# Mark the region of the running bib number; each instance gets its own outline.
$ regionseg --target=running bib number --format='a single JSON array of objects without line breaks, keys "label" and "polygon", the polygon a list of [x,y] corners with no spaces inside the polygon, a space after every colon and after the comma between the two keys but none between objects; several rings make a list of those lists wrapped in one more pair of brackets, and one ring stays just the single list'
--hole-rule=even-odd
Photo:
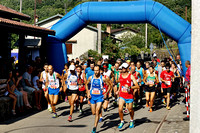
[{"label": "running bib number", "polygon": [[56,83],[51,83],[50,86],[50,88],[52,88],[56,89],[57,88]]},{"label": "running bib number", "polygon": [[150,80],[147,82],[151,85],[154,85],[154,81]]},{"label": "running bib number", "polygon": [[100,95],[100,90],[99,89],[95,89],[95,87],[92,91],[92,94],[99,95]]},{"label": "running bib number", "polygon": [[166,81],[166,83],[165,81],[166,85],[171,85],[171,81]]},{"label": "running bib number", "polygon": [[128,88],[124,86],[123,85],[121,91],[125,93],[128,93]]},{"label": "running bib number", "polygon": [[73,86],[77,86],[77,82],[70,82],[70,85]]}]

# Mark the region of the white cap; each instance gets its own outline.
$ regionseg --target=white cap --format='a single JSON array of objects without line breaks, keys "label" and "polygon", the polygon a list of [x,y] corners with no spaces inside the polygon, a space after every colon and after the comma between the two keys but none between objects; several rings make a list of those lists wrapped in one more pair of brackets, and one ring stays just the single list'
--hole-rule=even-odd
[{"label": "white cap", "polygon": [[157,57],[156,52],[155,54],[154,52],[153,57]]},{"label": "white cap", "polygon": [[74,65],[70,65],[69,70],[75,70],[75,66]]},{"label": "white cap", "polygon": [[129,65],[126,63],[124,63],[120,66],[123,68],[124,66],[124,68],[128,68]]},{"label": "white cap", "polygon": [[122,65],[118,68],[121,69],[122,69]]}]

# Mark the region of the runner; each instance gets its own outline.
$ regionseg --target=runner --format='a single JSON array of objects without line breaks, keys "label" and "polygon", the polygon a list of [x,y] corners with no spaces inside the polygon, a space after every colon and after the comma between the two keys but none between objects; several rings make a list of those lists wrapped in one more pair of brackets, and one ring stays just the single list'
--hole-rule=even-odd
[{"label": "runner", "polygon": [[149,73],[146,73],[146,76],[144,78],[144,80],[143,80],[146,86],[145,94],[146,96],[146,107],[149,107],[149,111],[151,112],[153,111],[152,108],[155,96],[155,90],[156,92],[155,88],[155,84],[159,82],[158,80],[158,76],[157,75],[154,71],[154,70],[153,66],[150,66],[149,69]]},{"label": "runner", "polygon": [[[108,88],[108,85],[105,83],[103,83],[103,96],[106,92],[107,94],[106,98],[105,98],[102,107],[103,105],[104,112],[106,112],[108,108],[109,100],[110,97],[109,96],[110,91],[109,93],[110,89],[111,91],[111,86],[109,90]],[[105,78],[106,78],[110,79],[111,74],[112,74],[111,70],[108,70],[108,64],[103,64],[103,75],[101,75]],[[102,122],[103,121],[102,112],[101,110],[99,122]],[[101,74],[101,71],[100,72]]]},{"label": "runner", "polygon": [[70,106],[70,114],[68,118],[68,121],[71,122],[72,122],[72,116],[74,109],[74,103],[76,99],[78,92],[78,76],[75,70],[75,66],[74,65],[70,65],[69,69],[69,73],[68,71],[64,76],[64,81],[67,81],[67,93],[68,99]]},{"label": "runner", "polygon": [[58,78],[62,79],[62,75],[61,77],[60,74],[56,73],[53,69],[53,66],[51,65],[48,66],[48,71],[49,73],[47,74],[46,87],[45,87],[46,89],[48,85],[48,92],[51,105],[52,110],[54,114],[53,117],[53,118],[57,118],[58,116],[56,112],[56,108],[55,105],[57,104],[59,92],[62,91],[62,88],[59,88],[59,80]]},{"label": "runner", "polygon": [[140,95],[139,94],[140,100],[140,105],[142,105],[142,99],[143,95],[144,85],[143,79],[145,72],[143,68],[141,67],[141,63],[138,61],[136,65],[137,67],[136,66],[136,71],[140,73],[141,79],[141,83],[139,83],[140,89],[139,91]]},{"label": "runner", "polygon": [[[92,76],[90,76],[86,83],[86,87],[87,95],[90,100],[91,104],[91,110],[93,115],[95,115],[95,120],[94,127],[92,133],[96,133],[96,131],[97,125],[99,120],[102,107],[102,102],[103,104],[104,99],[106,99],[107,95],[111,85],[109,79],[110,78],[105,78],[101,75],[100,74],[100,66],[95,66],[94,69],[94,73],[96,73]],[[106,83],[108,86],[108,90],[103,96],[103,83]],[[88,87],[88,83],[91,82],[91,88],[89,91]]]},{"label": "runner", "polygon": [[42,88],[44,92],[44,95],[47,101],[48,105],[48,111],[51,112],[52,112],[51,104],[49,99],[48,88],[45,88],[45,85],[47,80],[46,80],[48,73],[48,65],[46,62],[44,65],[44,72],[43,70],[40,76],[40,82],[42,82]]},{"label": "runner", "polygon": [[119,70],[119,64],[120,63],[116,62],[113,70],[114,72],[114,85],[113,90],[115,101],[113,103],[114,106],[117,106],[117,97],[116,93],[119,87],[119,81],[118,83],[120,73]]},{"label": "runner", "polygon": [[172,81],[174,81],[174,74],[171,70],[170,72],[170,64],[166,64],[166,70],[161,73],[160,77],[162,82],[161,87],[163,88],[163,92],[164,96],[163,101],[165,104],[165,100],[167,97],[167,104],[166,108],[169,110],[171,109],[169,105],[170,103],[170,94],[172,85]]},{"label": "runner", "polygon": [[85,85],[86,81],[86,77],[84,72],[82,72],[82,67],[81,66],[77,66],[76,70],[77,72],[78,77],[79,91],[78,95],[80,99],[80,108],[79,112],[81,113],[84,111],[82,110],[83,104],[83,100],[85,96],[86,92]]},{"label": "runner", "polygon": [[[127,63],[123,63],[122,66],[122,73],[120,75],[120,88],[117,92],[117,95],[119,92],[119,114],[121,121],[118,127],[120,129],[122,128],[124,124],[123,117],[123,106],[126,102],[128,105],[128,109],[130,114],[131,120],[130,119],[130,124],[129,128],[133,128],[134,127],[134,123],[133,119],[134,115],[133,104],[133,89],[139,89],[138,83],[137,82],[133,75],[132,76],[129,72],[128,74],[128,65]],[[134,86],[131,86],[131,82],[133,82]]]},{"label": "runner", "polygon": [[[141,77],[140,73],[136,71],[136,67],[134,66],[132,66],[131,69],[131,73],[135,78],[137,82],[137,83],[141,83]],[[133,107],[137,107],[139,95],[140,93],[139,94],[139,89],[134,89],[133,93],[134,97],[134,100]]]}]

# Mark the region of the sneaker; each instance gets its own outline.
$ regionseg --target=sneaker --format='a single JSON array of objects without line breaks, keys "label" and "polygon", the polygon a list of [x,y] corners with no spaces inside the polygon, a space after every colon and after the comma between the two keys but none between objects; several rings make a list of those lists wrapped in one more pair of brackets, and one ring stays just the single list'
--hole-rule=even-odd
[{"label": "sneaker", "polygon": [[149,111],[150,112],[152,112],[153,111],[151,107]]},{"label": "sneaker", "polygon": [[134,102],[133,104],[133,108],[136,108],[137,106],[138,105]]},{"label": "sneaker", "polygon": [[120,122],[119,127],[118,125],[118,129],[121,129],[123,127],[124,123],[125,122]]},{"label": "sneaker", "polygon": [[99,123],[103,121],[103,118],[101,117],[100,116]]},{"label": "sneaker", "polygon": [[96,127],[94,127],[91,133],[96,133]]},{"label": "sneaker", "polygon": [[166,107],[166,109],[170,110],[171,108],[170,107]]},{"label": "sneaker", "polygon": [[15,117],[16,113],[15,110],[12,110],[12,113]]},{"label": "sneaker", "polygon": [[58,117],[57,113],[54,113],[52,118],[57,118]]},{"label": "sneaker", "polygon": [[117,106],[117,101],[114,101],[113,104],[115,106]]},{"label": "sneaker", "polygon": [[162,99],[163,104],[166,104],[165,99]]},{"label": "sneaker", "polygon": [[126,109],[125,108],[124,113],[127,113],[129,111]]},{"label": "sneaker", "polygon": [[148,103],[147,105],[146,103],[146,107],[149,107]]},{"label": "sneaker", "polygon": [[130,124],[129,128],[134,128],[134,121],[131,121]]},{"label": "sneaker", "polygon": [[103,110],[105,111],[103,112],[107,112],[107,108]]},{"label": "sneaker", "polygon": [[80,108],[79,113],[83,114],[82,113],[82,110]]},{"label": "sneaker", "polygon": [[48,109],[49,112],[52,112],[52,108],[50,106]]},{"label": "sneaker", "polygon": [[68,119],[69,122],[72,122],[72,116],[69,116]]}]

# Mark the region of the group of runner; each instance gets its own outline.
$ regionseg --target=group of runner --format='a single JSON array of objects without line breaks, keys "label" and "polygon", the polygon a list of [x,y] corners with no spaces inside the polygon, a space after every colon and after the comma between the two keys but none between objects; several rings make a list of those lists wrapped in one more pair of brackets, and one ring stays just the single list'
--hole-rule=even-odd
[{"label": "group of runner", "polygon": [[170,96],[176,97],[179,90],[179,85],[182,80],[181,79],[180,68],[177,68],[175,64],[171,61],[167,62],[158,60],[156,56],[152,62],[146,62],[143,68],[140,61],[135,63],[127,60],[123,63],[121,59],[117,59],[113,65],[109,64],[107,59],[104,60],[100,59],[96,65],[92,58],[86,62],[81,63],[72,61],[65,65],[62,75],[61,75],[53,71],[53,66],[46,64],[44,66],[44,70],[41,74],[40,81],[43,82],[43,88],[45,96],[48,102],[48,110],[53,113],[53,118],[58,117],[55,106],[57,104],[59,92],[63,91],[67,97],[70,107],[70,114],[67,121],[72,121],[72,117],[74,110],[74,105],[78,106],[78,102],[80,107],[79,111],[83,114],[83,102],[86,97],[88,99],[88,103],[91,107],[92,114],[95,115],[94,127],[91,133],[95,133],[98,123],[103,121],[102,108],[106,112],[109,107],[109,102],[113,101],[115,108],[118,104],[119,116],[121,121],[118,127],[120,129],[124,126],[123,112],[129,112],[130,118],[129,128],[134,128],[134,112],[133,107],[137,107],[138,102],[142,105],[143,94],[145,94],[146,100],[146,107],[148,107],[150,112],[152,112],[155,99],[155,96],[162,96],[162,101],[166,106],[167,109],[170,110]]}]

